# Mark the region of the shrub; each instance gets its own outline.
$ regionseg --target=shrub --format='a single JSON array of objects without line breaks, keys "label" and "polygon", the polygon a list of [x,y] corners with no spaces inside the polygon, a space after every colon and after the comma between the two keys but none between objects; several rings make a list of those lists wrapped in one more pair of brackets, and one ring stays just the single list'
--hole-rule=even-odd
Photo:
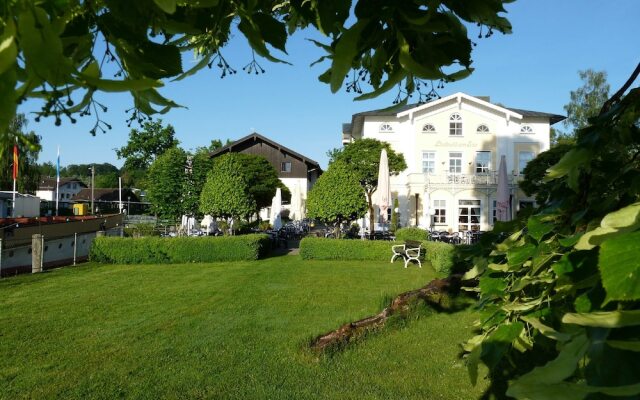
[{"label": "shrub", "polygon": [[[390,260],[392,254],[391,249],[391,245],[402,244],[401,241],[392,242],[386,241],[371,241],[332,239],[308,237],[302,240],[300,244],[300,254],[303,259],[334,260],[372,260],[379,261]],[[453,271],[455,263],[455,246],[447,243],[441,242],[422,241],[422,245],[426,252],[425,257],[425,261],[429,262],[438,273],[448,275]]]},{"label": "shrub", "polygon": [[303,259],[334,260],[375,260],[379,261],[391,258],[391,246],[393,242],[383,241],[369,241],[341,239],[336,239],[305,237],[300,244],[300,254]]},{"label": "shrub", "polygon": [[427,231],[423,229],[415,227],[408,227],[404,228],[400,228],[395,232],[396,240],[400,241],[411,240],[420,240],[418,241],[428,240],[429,236]]},{"label": "shrub", "polygon": [[158,236],[160,235],[154,223],[138,223],[140,224],[131,225],[130,227],[124,228],[125,236],[133,237]]},{"label": "shrub", "polygon": [[264,256],[270,248],[270,240],[268,235],[259,234],[252,235],[215,237],[189,237],[167,238],[150,237],[138,238],[100,237],[94,240],[90,252],[90,260],[98,262],[124,264],[134,264],[153,263],[157,264],[226,261],[256,260]]},{"label": "shrub", "polygon": [[426,250],[425,259],[430,262],[433,267],[437,272],[448,276],[453,271],[455,263],[455,246],[449,243],[428,241],[423,241],[422,245]]}]

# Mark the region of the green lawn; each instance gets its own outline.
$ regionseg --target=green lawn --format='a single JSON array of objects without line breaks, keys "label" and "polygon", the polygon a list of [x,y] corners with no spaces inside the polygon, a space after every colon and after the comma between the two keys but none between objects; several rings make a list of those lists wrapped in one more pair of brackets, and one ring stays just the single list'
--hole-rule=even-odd
[{"label": "green lawn", "polygon": [[385,298],[423,285],[435,276],[431,269],[403,268],[401,263],[303,261],[297,256],[282,256],[255,262],[146,266],[118,266],[89,264],[33,276],[23,276],[0,280],[0,399],[32,398],[216,398],[271,399],[335,398],[346,399],[476,399],[482,388],[471,388],[463,362],[457,358],[459,343],[470,336],[474,313],[432,314],[410,322],[405,328],[397,327],[372,335],[333,357],[316,357],[304,349],[309,338],[380,310]]}]

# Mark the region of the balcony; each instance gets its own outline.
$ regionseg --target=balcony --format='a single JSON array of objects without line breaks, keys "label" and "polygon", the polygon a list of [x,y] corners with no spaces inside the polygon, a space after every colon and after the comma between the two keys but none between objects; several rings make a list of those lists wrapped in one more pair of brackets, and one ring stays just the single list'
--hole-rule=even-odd
[{"label": "balcony", "polygon": [[[440,174],[418,173],[409,174],[408,178],[409,184],[424,184],[432,187],[443,186],[489,187],[490,186],[497,186],[498,180],[498,176],[497,171],[490,171],[492,172],[480,174],[444,173]],[[508,175],[508,180],[510,185],[515,185],[519,178],[512,175]]]}]

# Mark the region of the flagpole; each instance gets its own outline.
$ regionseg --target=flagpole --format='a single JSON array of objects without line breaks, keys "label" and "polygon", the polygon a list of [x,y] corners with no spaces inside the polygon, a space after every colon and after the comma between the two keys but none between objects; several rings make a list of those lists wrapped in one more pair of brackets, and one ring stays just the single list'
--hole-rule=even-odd
[{"label": "flagpole", "polygon": [[17,217],[16,216],[16,179],[14,176],[13,183],[13,208],[12,213],[13,218]]},{"label": "flagpole", "polygon": [[56,172],[57,170],[56,179],[56,216],[60,215],[59,214],[59,191],[60,171],[60,149],[58,145],[57,158],[57,165]]},{"label": "flagpole", "polygon": [[16,216],[16,184],[18,172],[18,155],[17,136],[16,139],[16,144],[14,144],[13,155],[13,169],[12,173],[13,177],[13,208],[12,212],[14,219]]}]

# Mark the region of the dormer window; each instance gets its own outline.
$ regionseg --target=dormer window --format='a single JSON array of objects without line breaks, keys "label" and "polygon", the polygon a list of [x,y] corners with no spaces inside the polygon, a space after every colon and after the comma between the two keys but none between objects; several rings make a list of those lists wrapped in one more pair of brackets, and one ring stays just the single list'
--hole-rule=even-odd
[{"label": "dormer window", "polygon": [[462,118],[459,113],[455,113],[450,116],[449,121],[450,119],[450,136],[462,136]]},{"label": "dormer window", "polygon": [[482,124],[477,127],[477,131],[475,131],[479,134],[489,134],[490,132],[489,128],[486,124]]},{"label": "dormer window", "polygon": [[379,130],[380,133],[389,133],[393,132],[393,127],[388,123],[384,123],[380,125]]},{"label": "dormer window", "polygon": [[434,126],[435,125],[427,123],[429,124],[425,124],[422,129],[422,133],[436,133],[436,131]]},{"label": "dormer window", "polygon": [[533,134],[535,133],[531,127],[527,125],[523,125],[520,130],[520,133],[523,134]]}]

